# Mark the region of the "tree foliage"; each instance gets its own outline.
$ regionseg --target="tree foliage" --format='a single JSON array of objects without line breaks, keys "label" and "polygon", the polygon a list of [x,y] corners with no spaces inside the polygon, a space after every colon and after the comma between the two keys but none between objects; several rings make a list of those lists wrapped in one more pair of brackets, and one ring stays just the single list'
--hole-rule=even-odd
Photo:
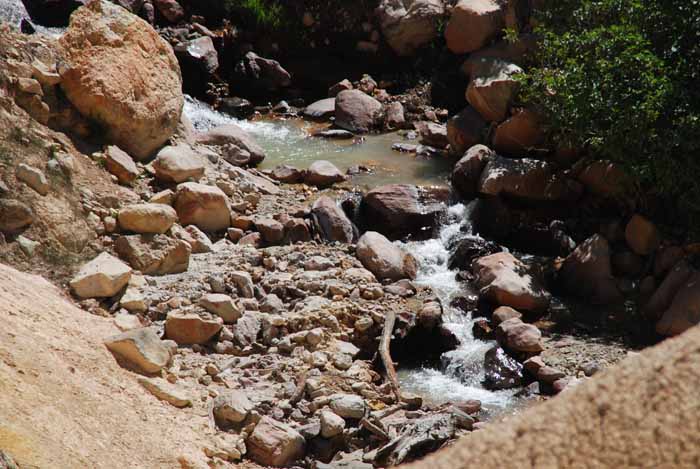
[{"label": "tree foliage", "polygon": [[700,66],[700,0],[557,0],[540,13],[538,32],[541,38],[541,46],[528,73],[523,78],[523,101],[541,109],[549,119],[551,143],[585,148],[591,156],[610,159],[624,165],[639,177],[648,194],[671,201],[677,209],[674,215],[683,217],[692,224],[700,221]]}]

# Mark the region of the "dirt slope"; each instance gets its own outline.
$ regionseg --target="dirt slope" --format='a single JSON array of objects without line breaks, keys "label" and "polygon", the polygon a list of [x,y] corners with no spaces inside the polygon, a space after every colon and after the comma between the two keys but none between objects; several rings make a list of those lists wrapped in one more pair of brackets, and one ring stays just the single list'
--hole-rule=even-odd
[{"label": "dirt slope", "polygon": [[632,467],[665,468],[700,468],[700,337],[700,327],[695,327],[684,334],[627,359],[594,379],[514,418],[468,436],[452,446],[406,468],[410,469],[507,468],[625,468]]},{"label": "dirt slope", "polygon": [[102,338],[118,332],[110,320],[93,316],[71,305],[58,290],[42,278],[25,274],[0,264],[0,447],[10,453],[21,466],[58,469],[67,468],[180,468],[179,457],[184,456],[193,461],[202,460],[203,439],[208,435],[206,412],[201,406],[193,409],[178,410],[155,399],[136,383],[136,376],[120,368],[101,342]]}]

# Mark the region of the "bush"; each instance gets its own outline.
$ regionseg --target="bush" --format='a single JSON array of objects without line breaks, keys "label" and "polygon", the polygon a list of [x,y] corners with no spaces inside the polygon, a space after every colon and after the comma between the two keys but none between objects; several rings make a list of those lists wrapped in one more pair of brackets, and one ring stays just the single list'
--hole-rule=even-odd
[{"label": "bush", "polygon": [[686,224],[696,224],[700,219],[700,57],[700,0],[560,0],[540,14],[541,46],[528,73],[523,76],[522,99],[525,104],[537,107],[548,117],[551,143],[577,146],[586,149],[590,156],[606,158],[620,163],[637,176],[648,195],[670,201],[676,208],[672,217],[683,217]]},{"label": "bush", "polygon": [[227,15],[231,17],[236,17],[237,23],[252,27],[270,31],[282,28],[285,15],[283,6],[278,1],[272,0],[224,0],[224,7]]}]

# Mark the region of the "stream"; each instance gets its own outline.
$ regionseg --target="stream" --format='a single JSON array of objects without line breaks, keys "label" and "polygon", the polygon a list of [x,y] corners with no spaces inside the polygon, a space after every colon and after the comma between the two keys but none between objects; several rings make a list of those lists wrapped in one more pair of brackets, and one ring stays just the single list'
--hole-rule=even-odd
[{"label": "stream", "polygon": [[[454,298],[476,294],[468,290],[468,285],[457,280],[455,271],[448,269],[449,247],[465,237],[474,236],[470,221],[472,205],[457,204],[450,207],[437,236],[431,239],[400,244],[415,256],[419,263],[418,284],[431,287],[442,303],[447,327],[461,341],[458,348],[443,355],[441,363],[403,368],[399,368],[398,373],[402,389],[421,396],[427,402],[437,405],[448,402],[462,402],[475,399],[481,401],[484,409],[494,415],[513,409],[520,400],[513,396],[519,390],[489,391],[481,385],[484,375],[484,355],[494,344],[475,339],[472,332],[473,320],[470,314],[449,305]],[[308,136],[311,131],[318,128],[318,124],[296,118],[283,120],[240,120],[214,110],[205,103],[186,97],[185,112],[197,130],[204,131],[219,125],[235,123],[250,133],[268,154],[261,168],[272,168],[280,164],[288,164],[304,169],[314,161],[321,159],[330,160],[343,171],[354,165],[365,165],[374,168],[373,174],[354,175],[351,182],[370,188],[391,183],[401,183],[423,185],[447,184],[453,162],[448,159],[422,159],[411,154],[399,153],[391,149],[392,144],[406,141],[397,133],[365,136],[362,143],[351,143],[325,140]]]}]

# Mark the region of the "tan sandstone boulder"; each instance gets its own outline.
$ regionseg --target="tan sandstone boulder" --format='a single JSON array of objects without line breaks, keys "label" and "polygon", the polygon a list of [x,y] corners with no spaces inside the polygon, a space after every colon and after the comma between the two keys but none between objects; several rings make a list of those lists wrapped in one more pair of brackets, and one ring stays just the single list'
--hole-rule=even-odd
[{"label": "tan sandstone boulder", "polygon": [[181,345],[185,345],[202,344],[207,342],[215,336],[221,329],[224,321],[221,317],[211,318],[206,318],[194,313],[190,313],[183,311],[173,311],[167,314],[165,325],[165,334],[167,338],[172,340]]},{"label": "tan sandstone boulder", "polygon": [[356,254],[358,258],[366,268],[374,274],[379,279],[400,280],[406,278],[415,279],[417,271],[417,260],[410,254],[405,252],[379,233],[370,231],[364,234],[357,243]]},{"label": "tan sandstone boulder", "polygon": [[166,275],[184,272],[188,270],[191,251],[191,247],[187,242],[159,234],[154,235],[132,235],[119,237],[115,243],[115,249],[119,256],[124,259],[135,269],[147,275]]},{"label": "tan sandstone boulder", "polygon": [[448,48],[455,54],[465,54],[482,48],[499,35],[505,27],[505,13],[501,4],[495,0],[460,0],[452,10],[452,15],[446,27],[445,34]]},{"label": "tan sandstone boulder", "polygon": [[438,26],[445,13],[445,7],[442,0],[382,0],[376,11],[385,38],[393,50],[400,56],[409,56],[415,53],[417,49],[428,44],[435,39],[438,33]]},{"label": "tan sandstone boulder", "polygon": [[132,273],[132,269],[123,262],[108,253],[102,253],[90,262],[84,265],[71,281],[70,285],[75,294],[81,298],[98,298],[111,297],[115,295],[128,283]]},{"label": "tan sandstone boulder", "polygon": [[174,206],[182,225],[194,225],[206,232],[213,232],[227,229],[231,224],[231,211],[229,199],[223,191],[216,187],[195,183],[183,183],[178,186]]},{"label": "tan sandstone boulder", "polygon": [[249,456],[256,462],[265,466],[277,466],[275,467],[287,466],[303,456],[305,453],[305,441],[302,435],[287,425],[265,416],[260,421],[255,428],[246,441]]},{"label": "tan sandstone boulder", "polygon": [[148,373],[156,373],[168,365],[171,359],[173,352],[173,347],[166,341],[162,341],[152,328],[142,328],[129,331],[122,334],[110,337],[105,340],[105,345],[114,355],[143,372]]},{"label": "tan sandstone boulder", "polygon": [[152,165],[157,179],[164,182],[171,183],[179,183],[187,181],[189,179],[199,179],[204,173],[204,164],[201,156],[195,152],[192,148],[187,145],[182,144],[175,146],[169,146],[162,149],[158,154]]},{"label": "tan sandstone boulder", "polygon": [[124,9],[105,0],[95,0],[73,13],[68,31],[59,40],[66,61],[60,66],[61,86],[67,97],[82,115],[91,119],[104,128],[108,139],[139,160],[147,158],[163,145],[174,132],[180,119],[184,102],[179,65],[170,45],[146,22]]},{"label": "tan sandstone boulder", "polygon": [[161,204],[146,203],[142,204],[132,205],[121,209],[118,214],[118,220],[120,227],[124,230],[136,233],[155,233],[162,234],[168,231],[177,220],[177,214],[173,208],[167,205]]}]

